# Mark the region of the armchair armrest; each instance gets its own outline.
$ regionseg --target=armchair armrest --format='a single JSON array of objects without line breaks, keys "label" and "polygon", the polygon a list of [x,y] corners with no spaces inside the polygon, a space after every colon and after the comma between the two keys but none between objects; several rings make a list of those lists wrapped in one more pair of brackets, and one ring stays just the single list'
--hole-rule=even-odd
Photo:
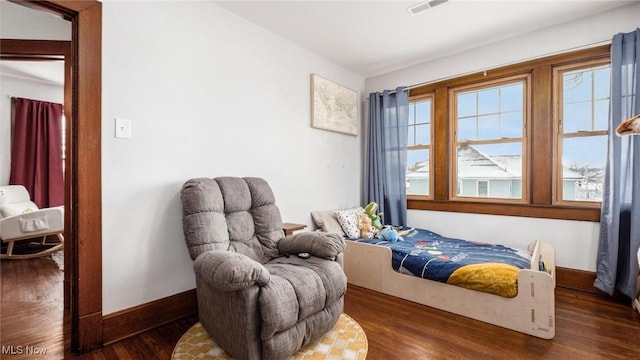
[{"label": "armchair armrest", "polygon": [[278,249],[280,253],[287,254],[297,254],[303,252],[307,252],[314,256],[331,260],[335,260],[337,256],[343,252],[346,246],[345,241],[339,234],[312,232],[304,232],[285,237],[278,242]]},{"label": "armchair armrest", "polygon": [[63,207],[52,207],[38,210],[22,214],[19,214],[3,218],[0,218],[0,240],[18,240],[59,233],[64,232],[64,211]]},{"label": "armchair armrest", "polygon": [[202,254],[195,260],[194,267],[195,273],[218,290],[226,292],[235,291],[255,285],[262,286],[266,285],[270,280],[270,273],[263,265],[243,254],[227,251],[217,251],[213,250]]}]

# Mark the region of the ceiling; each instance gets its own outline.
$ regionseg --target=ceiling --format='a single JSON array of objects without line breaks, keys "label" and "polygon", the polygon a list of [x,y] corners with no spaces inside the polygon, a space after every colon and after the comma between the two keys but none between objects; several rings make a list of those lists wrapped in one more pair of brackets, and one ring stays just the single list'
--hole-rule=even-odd
[{"label": "ceiling", "polygon": [[[406,8],[421,1],[404,1],[358,0],[336,1],[321,0],[307,1],[292,0],[286,1],[226,1],[210,0],[220,6],[255,24],[346,69],[367,78],[430,60],[450,55],[561,23],[588,16],[639,1],[587,0],[539,0],[535,1],[513,0],[451,0],[417,15],[411,15]],[[61,62],[0,61],[0,74],[57,85],[62,85],[63,69]],[[38,12],[0,0],[4,18],[20,18],[14,13],[26,11],[28,16]],[[9,32],[3,29],[3,35]]]},{"label": "ceiling", "polygon": [[[4,39],[30,39],[53,40],[71,40],[71,23],[49,12],[35,10],[27,7],[4,0],[0,0],[0,37]],[[51,61],[35,60],[31,61],[21,60],[0,60],[0,75],[5,79],[19,79],[59,87],[63,87],[64,77],[64,61]]]},{"label": "ceiling", "polygon": [[5,60],[0,60],[0,75],[11,78],[30,81],[58,87],[62,87],[64,82],[64,61],[27,61]]},{"label": "ceiling", "polygon": [[421,1],[381,1],[377,0],[319,1],[226,1],[210,0],[227,10],[343,67],[366,78],[499,41],[565,22],[599,13],[638,1],[580,0],[539,0],[535,1],[513,0],[490,1],[482,0],[452,0],[416,15],[411,15],[407,8]]}]

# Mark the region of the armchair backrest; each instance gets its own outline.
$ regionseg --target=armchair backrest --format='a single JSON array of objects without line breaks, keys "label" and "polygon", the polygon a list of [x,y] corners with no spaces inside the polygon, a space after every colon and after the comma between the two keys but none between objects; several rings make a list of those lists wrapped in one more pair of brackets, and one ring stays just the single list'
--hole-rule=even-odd
[{"label": "armchair backrest", "polygon": [[188,180],[182,187],[181,196],[183,211],[183,230],[191,258],[195,260],[200,254],[212,250],[226,250],[241,253],[263,264],[278,255],[277,242],[284,237],[280,212],[275,203],[273,192],[265,180],[258,178],[219,177],[214,179],[200,178]]},{"label": "armchair backrest", "polygon": [[4,186],[0,186],[0,218],[12,216],[30,212],[37,211],[38,209],[37,205],[30,200],[30,195],[24,186],[20,185],[8,185]]}]

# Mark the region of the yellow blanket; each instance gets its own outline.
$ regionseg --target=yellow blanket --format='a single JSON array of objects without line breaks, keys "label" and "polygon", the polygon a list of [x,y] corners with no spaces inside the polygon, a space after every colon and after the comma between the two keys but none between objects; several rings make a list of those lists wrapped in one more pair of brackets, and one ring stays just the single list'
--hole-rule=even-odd
[{"label": "yellow blanket", "polygon": [[465,265],[453,272],[446,283],[456,285],[470,289],[486,292],[510,298],[517,296],[517,280],[519,269],[511,265],[499,263],[487,263],[483,264],[475,264]]}]

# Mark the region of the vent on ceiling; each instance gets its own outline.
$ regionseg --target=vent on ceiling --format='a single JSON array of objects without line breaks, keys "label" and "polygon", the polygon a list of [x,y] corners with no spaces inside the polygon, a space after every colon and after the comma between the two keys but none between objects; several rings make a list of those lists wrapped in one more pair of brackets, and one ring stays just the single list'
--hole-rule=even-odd
[{"label": "vent on ceiling", "polygon": [[423,1],[412,6],[408,8],[409,13],[413,15],[416,15],[429,9],[430,8],[440,5],[447,2],[449,0],[433,0],[429,1]]}]

